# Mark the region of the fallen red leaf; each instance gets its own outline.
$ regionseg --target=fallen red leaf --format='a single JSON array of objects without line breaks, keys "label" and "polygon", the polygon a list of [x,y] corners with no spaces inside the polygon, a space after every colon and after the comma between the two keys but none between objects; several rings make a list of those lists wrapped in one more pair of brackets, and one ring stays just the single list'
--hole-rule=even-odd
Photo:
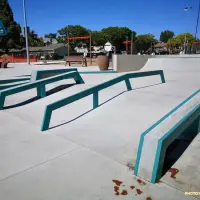
[{"label": "fallen red leaf", "polygon": [[161,183],[163,182],[159,179],[155,182],[157,183]]},{"label": "fallen red leaf", "polygon": [[136,189],[137,194],[139,195],[143,193],[144,192],[139,189]]},{"label": "fallen red leaf", "polygon": [[134,186],[130,186],[130,188],[132,191],[135,187]]},{"label": "fallen red leaf", "polygon": [[114,190],[116,193],[119,189],[119,187],[118,186],[114,186]]},{"label": "fallen red leaf", "polygon": [[175,168],[171,168],[170,170],[169,168],[169,172],[171,172],[171,176],[169,177],[176,179],[175,175],[179,172],[179,170]]},{"label": "fallen red leaf", "polygon": [[127,195],[129,193],[125,190],[124,189],[121,193],[121,195]]},{"label": "fallen red leaf", "polygon": [[118,186],[120,186],[123,182],[118,180],[111,180]]},{"label": "fallen red leaf", "polygon": [[137,181],[140,185],[144,185],[147,184],[143,181],[139,179],[137,179]]}]

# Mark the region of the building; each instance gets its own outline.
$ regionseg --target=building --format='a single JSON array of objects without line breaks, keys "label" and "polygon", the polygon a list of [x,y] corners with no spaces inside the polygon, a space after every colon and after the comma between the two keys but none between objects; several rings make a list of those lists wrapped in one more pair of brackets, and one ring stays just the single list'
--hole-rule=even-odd
[{"label": "building", "polygon": [[[67,51],[67,49],[66,45],[62,43],[57,43],[59,44],[51,44],[47,46],[37,47],[30,47],[29,49],[30,55],[36,55],[40,57],[43,56],[48,56],[53,57],[51,56],[56,56],[60,58],[62,58],[66,55]],[[22,50],[25,51],[25,49]]]},{"label": "building", "polygon": [[154,50],[156,54],[167,54],[168,52],[167,43],[159,43],[155,45],[154,46]]}]

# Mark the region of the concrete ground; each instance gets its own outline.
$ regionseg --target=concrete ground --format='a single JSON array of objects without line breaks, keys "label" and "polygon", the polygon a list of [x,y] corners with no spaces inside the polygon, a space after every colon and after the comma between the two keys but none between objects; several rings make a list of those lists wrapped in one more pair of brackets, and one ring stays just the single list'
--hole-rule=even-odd
[{"label": "concrete ground", "polygon": [[[51,103],[97,84],[121,75],[123,73],[111,74],[82,74],[85,84],[81,85],[75,85],[41,99],[35,99],[36,89],[10,96],[6,98],[6,109],[0,112],[0,155],[1,159],[0,166],[0,200],[70,200],[139,199],[167,199],[194,199],[198,198],[184,195],[188,188],[186,180],[182,181],[182,187],[172,183],[172,179],[163,177],[162,182],[155,184],[148,183],[134,176],[133,172],[140,135],[148,128],[199,88],[200,84],[200,69],[198,59],[190,58],[175,59],[150,59],[141,71],[147,71],[159,69],[163,69],[166,79],[166,83],[162,84],[159,76],[132,79],[131,83],[133,90],[129,92],[126,91],[125,83],[120,83],[101,91],[99,95],[101,106],[92,111],[92,95],[64,107],[53,112],[49,130],[44,132],[40,131],[45,106]],[[29,66],[25,64],[9,64],[9,69],[0,69],[0,80],[27,77],[31,74],[32,70],[44,69],[67,68],[61,65]],[[66,80],[48,85],[49,90],[61,85],[75,83],[70,80]],[[198,183],[200,176],[196,174],[193,188],[200,191]],[[98,71],[97,67],[80,68],[79,71]],[[199,155],[199,148],[195,148],[195,155]],[[189,170],[186,175],[193,177]],[[119,182],[120,186],[115,185]]]}]

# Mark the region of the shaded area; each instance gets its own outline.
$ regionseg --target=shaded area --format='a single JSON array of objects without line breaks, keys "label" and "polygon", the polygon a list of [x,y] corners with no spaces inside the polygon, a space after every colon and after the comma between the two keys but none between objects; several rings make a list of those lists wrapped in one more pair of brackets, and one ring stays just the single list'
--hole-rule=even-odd
[{"label": "shaded area", "polygon": [[174,142],[170,144],[166,151],[165,159],[164,162],[162,175],[164,175],[174,164],[180,157],[189,146],[193,140],[197,135],[198,134],[199,122],[200,119],[198,117],[181,135],[181,136],[173,141]]},{"label": "shaded area", "polygon": [[[36,96],[34,97],[24,101],[17,104],[16,104],[9,106],[5,106],[4,109],[16,108],[17,107],[23,106],[27,104],[31,103],[40,99],[42,98]],[[73,84],[66,84],[58,86],[46,92],[46,96],[48,96],[55,93],[63,90],[73,86],[76,85],[75,83]]]},{"label": "shaded area", "polygon": [[[60,124],[49,128],[50,129],[51,129],[62,126],[63,125],[70,123],[84,116],[94,110],[93,108],[80,115],[74,118],[73,119]],[[125,90],[124,92],[122,92],[116,95],[110,99],[104,102],[97,107],[99,107],[110,101],[119,96],[126,92]]]},{"label": "shaded area", "polygon": [[[93,108],[89,110],[74,118],[68,121],[62,123],[55,126],[49,127],[49,129],[51,129],[56,128],[61,126],[72,122],[84,116],[94,110]],[[104,102],[100,104],[99,104],[98,108],[99,107],[105,104],[119,96],[127,92],[130,92],[128,91],[124,91],[122,92],[121,92],[113,97]],[[144,88],[150,87],[161,84],[163,83],[157,83],[159,84],[154,84],[147,86],[139,87],[132,90],[132,91],[135,90],[141,89]]]}]

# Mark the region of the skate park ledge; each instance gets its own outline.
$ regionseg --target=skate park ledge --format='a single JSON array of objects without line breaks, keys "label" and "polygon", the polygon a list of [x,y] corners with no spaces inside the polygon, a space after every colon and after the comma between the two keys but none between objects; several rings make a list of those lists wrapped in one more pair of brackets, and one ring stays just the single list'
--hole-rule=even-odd
[{"label": "skate park ledge", "polygon": [[[163,167],[167,149],[174,140],[178,138],[183,138],[184,131],[196,120],[200,120],[200,89],[199,89],[189,97],[167,114],[148,129],[143,133],[141,134],[136,161],[135,169],[134,171],[134,175],[138,176],[144,179],[153,183],[157,183],[155,182],[162,177]],[[198,133],[199,131],[199,126],[196,131]]]},{"label": "skate park ledge", "polygon": [[48,84],[58,81],[62,80],[67,79],[73,78],[75,80],[76,84],[83,84],[84,82],[82,78],[78,72],[76,71],[71,71],[73,72],[68,72],[58,75],[52,77],[46,78],[32,82],[30,82],[17,86],[6,89],[0,91],[0,110],[3,109],[4,105],[5,99],[7,96],[21,92],[35,88],[37,89],[37,97],[42,98],[46,96],[46,90],[45,86]]},{"label": "skate park ledge", "polygon": [[162,83],[165,83],[165,79],[164,74],[162,70],[157,70],[155,71],[139,72],[129,73],[122,75],[118,77],[105,82],[85,90],[68,97],[53,103],[46,106],[42,124],[41,131],[44,131],[49,129],[50,122],[52,113],[53,111],[69,104],[73,102],[83,98],[90,95],[93,95],[93,109],[97,108],[99,105],[99,91],[124,81],[126,85],[128,91],[132,90],[131,84],[129,79],[134,78],[145,77],[149,76],[160,75]]}]

